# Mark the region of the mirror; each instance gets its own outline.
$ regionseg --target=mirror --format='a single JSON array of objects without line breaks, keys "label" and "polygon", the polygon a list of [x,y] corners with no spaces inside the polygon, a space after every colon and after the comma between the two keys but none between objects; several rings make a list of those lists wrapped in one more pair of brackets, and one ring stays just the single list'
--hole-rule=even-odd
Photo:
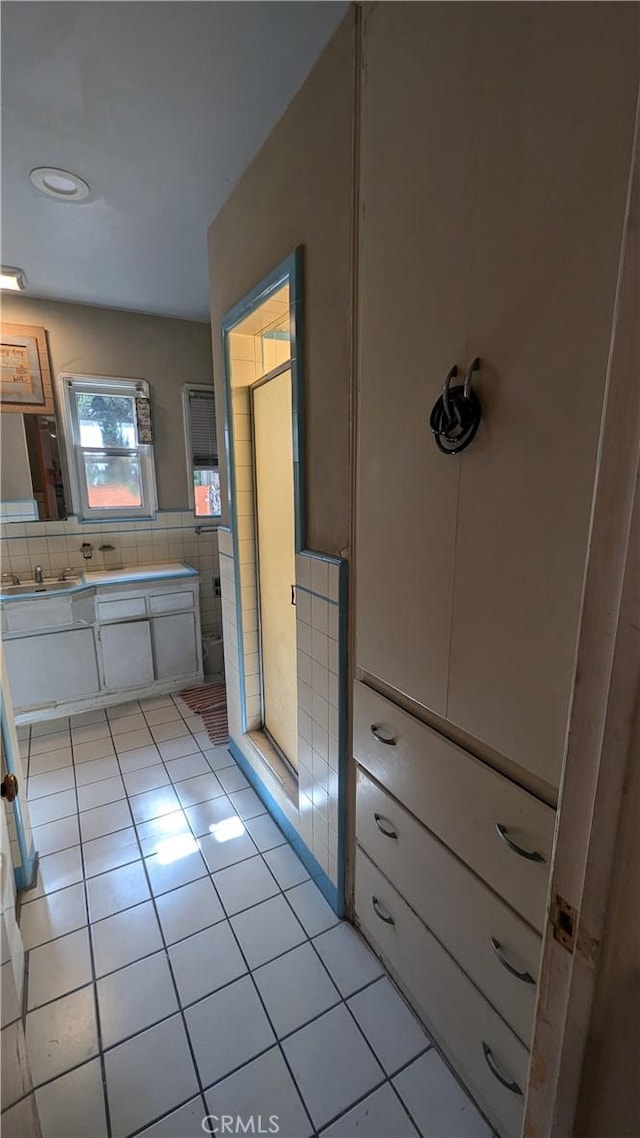
[{"label": "mirror", "polygon": [[17,522],[59,520],[67,517],[57,423],[54,415],[21,414],[4,412],[0,414],[1,456],[0,485],[1,489],[0,514],[3,522]]}]

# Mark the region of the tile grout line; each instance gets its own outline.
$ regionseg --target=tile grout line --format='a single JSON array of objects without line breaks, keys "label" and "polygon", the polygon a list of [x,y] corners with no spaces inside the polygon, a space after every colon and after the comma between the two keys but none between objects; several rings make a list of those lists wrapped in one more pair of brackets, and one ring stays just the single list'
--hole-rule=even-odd
[{"label": "tile grout line", "polygon": [[[360,1098],[348,1106],[345,1110],[340,1112],[334,1117],[324,1124],[323,1130],[330,1126],[341,1117],[357,1106],[362,1101],[377,1090],[387,1082],[391,1083],[391,1079],[396,1077],[403,1070],[423,1054],[427,1052],[432,1044],[428,1042],[427,1047],[422,1051],[408,1060],[406,1064],[394,1072],[392,1076],[387,1076],[385,1071],[374,1049],[367,1039],[355,1016],[349,1007],[347,1001],[356,995],[377,983],[381,976],[377,976],[346,996],[344,996],[336,986],[336,990],[338,998],[337,1002],[330,1007],[325,1009],[317,1015],[308,1020],[283,1036],[279,1036],[275,1029],[272,1021],[263,1000],[254,976],[254,971],[266,966],[281,958],[285,955],[308,943],[312,945],[316,959],[318,959],[324,971],[335,986],[335,982],[327,966],[322,958],[313,942],[325,933],[331,931],[331,929],[339,926],[341,922],[336,917],[336,922],[328,928],[322,929],[313,935],[308,933],[304,926],[301,926],[304,937],[300,944],[286,949],[280,953],[259,965],[253,969],[249,967],[247,959],[231,922],[233,917],[238,916],[243,912],[248,912],[252,909],[264,903],[264,899],[261,901],[255,902],[250,906],[231,915],[227,913],[224,903],[222,901],[222,908],[225,915],[222,921],[215,922],[205,928],[212,928],[224,922],[228,925],[242,958],[247,970],[243,977],[250,977],[255,991],[274,1036],[275,1043],[271,1043],[269,1047],[260,1052],[249,1060],[241,1064],[232,1071],[228,1072],[220,1079],[211,1084],[209,1088],[216,1086],[225,1079],[229,1077],[235,1072],[257,1059],[275,1046],[277,1046],[291,1077],[292,1081],[310,1121],[313,1130],[313,1134],[317,1135],[318,1131],[314,1124],[305,1101],[296,1080],[290,1067],[282,1046],[282,1042],[288,1039],[297,1032],[305,1028],[330,1011],[334,1010],[342,1004],[346,1004],[351,1018],[355,1023],[358,1030],[364,1041],[366,1046],[380,1066],[384,1076],[380,1083],[371,1088]],[[107,1098],[106,1091],[106,1079],[104,1061],[105,1050],[102,1043],[102,1039],[100,1031],[99,1006],[97,996],[97,977],[95,971],[95,961],[93,951],[92,935],[91,931],[93,924],[99,924],[101,920],[105,920],[119,912],[126,912],[128,909],[138,907],[138,905],[128,906],[122,910],[116,910],[116,913],[110,913],[94,922],[89,922],[88,897],[88,890],[87,883],[88,881],[102,876],[107,873],[112,872],[120,868],[125,868],[126,864],[134,864],[138,861],[142,862],[146,880],[150,893],[150,900],[153,905],[156,918],[158,925],[163,946],[163,949],[154,951],[139,959],[148,959],[153,955],[159,955],[162,951],[167,960],[171,975],[175,993],[178,1004],[178,1011],[181,1016],[184,1029],[186,1033],[191,1057],[194,1068],[199,1089],[199,1095],[202,1102],[207,1105],[204,1097],[205,1093],[199,1071],[192,1045],[184,1013],[185,1009],[182,1004],[175,977],[169,953],[169,946],[167,943],[163,928],[160,922],[159,915],[156,903],[156,897],[151,886],[151,881],[146,863],[147,857],[153,855],[145,855],[142,850],[141,840],[138,833],[138,826],[144,824],[144,822],[137,823],[133,817],[131,809],[131,799],[137,795],[130,795],[123,778],[123,784],[125,791],[124,799],[118,799],[114,801],[126,801],[132,817],[132,828],[134,832],[136,845],[140,856],[131,863],[126,863],[122,866],[117,866],[112,870],[106,870],[99,874],[95,874],[92,878],[87,878],[84,857],[84,848],[85,843],[80,836],[80,847],[83,871],[83,879],[82,884],[84,888],[84,900],[87,916],[87,928],[90,945],[91,954],[94,996],[96,1007],[96,1013],[98,1025],[100,1054],[101,1065],[103,1074],[103,1087],[105,1090],[105,1099]],[[284,896],[290,909],[299,925],[300,920],[287,895],[287,893],[301,885],[312,882],[312,877],[307,877],[303,882],[297,882],[285,888],[280,883],[276,877],[264,855],[274,849],[282,848],[286,846],[294,851],[293,848],[282,834],[283,840],[281,845],[272,846],[262,850],[255,846],[256,850],[257,854],[261,859],[262,863],[266,866],[279,891],[275,896]],[[157,1026],[178,1013],[173,1012],[168,1016],[164,1017],[160,1020],[143,1028],[122,1040],[119,1041],[106,1049],[108,1052],[137,1036],[150,1029]],[[218,988],[214,992],[209,993],[188,1005],[187,1009],[196,1006],[200,1003],[228,987],[242,977],[237,978]],[[166,763],[175,760],[164,760],[160,754],[159,763],[162,763],[166,773],[169,777],[170,781],[168,785],[175,793],[176,782],[171,778],[171,774],[166,767]],[[192,808],[183,807],[180,801],[180,806],[175,809],[180,809],[184,813],[190,828],[196,841],[199,842],[198,836],[195,832],[194,826],[185,811]],[[203,859],[206,871],[202,878],[209,877],[214,887],[217,896],[218,896],[213,879],[214,873],[219,871],[210,869],[205,859]],[[161,1115],[155,1121],[159,1121],[164,1118],[168,1117],[183,1105],[190,1101],[193,1095],[183,1103],[174,1105],[169,1112]],[[193,933],[188,934],[188,936],[172,943],[171,947],[175,944],[182,943],[201,932],[206,930],[197,930]],[[117,972],[140,961],[134,961],[104,975],[113,975]],[[109,731],[109,736],[115,745],[115,736],[111,728],[110,720],[107,720]],[[166,896],[184,886],[176,886],[172,889],[166,891],[162,894],[158,894],[158,896]],[[145,1123],[144,1127],[131,1133],[139,1134],[143,1130],[154,1124],[154,1121]],[[238,861],[230,864],[232,865],[238,865],[249,858],[243,858]],[[194,804],[195,806],[204,804],[209,801],[215,801],[215,799],[206,799],[201,803]],[[198,748],[199,753],[202,753],[202,749],[194,737],[194,743]],[[222,786],[223,794],[228,797],[230,793],[238,793],[238,791],[226,792]],[[81,1066],[85,1066],[84,1062],[69,1070],[76,1070]],[[74,778],[76,765],[75,759],[71,759],[74,770]],[[119,766],[119,754],[116,752],[114,756]],[[230,756],[231,761],[229,767],[236,765],[231,755]],[[162,789],[160,788],[152,788],[151,791],[144,791],[138,793],[152,793],[154,789]],[[393,1090],[400,1102],[402,1102],[394,1087]],[[62,1076],[58,1075],[48,1082],[54,1081]],[[110,834],[98,835],[98,837],[108,837]],[[249,822],[253,819],[242,819],[243,822]],[[249,832],[249,836],[254,845],[256,844]],[[212,772],[216,777],[218,772],[212,769]],[[52,943],[52,941],[60,938],[52,938],[52,940],[44,943]],[[121,831],[110,831],[109,833],[116,833]],[[183,782],[189,780],[188,779],[178,780]],[[89,783],[85,785],[95,785],[95,783]],[[112,803],[104,803],[106,807]],[[231,866],[225,866],[221,868],[231,868]],[[77,812],[78,816],[82,812],[78,810]],[[155,819],[148,819],[144,821],[152,821]],[[91,809],[100,809],[100,807],[90,808]],[[257,856],[252,853],[249,857]],[[205,760],[210,767],[208,762],[205,755]],[[58,892],[61,890],[55,890],[51,892]],[[86,1062],[94,1061],[92,1058]],[[97,783],[104,780],[96,780]],[[96,839],[88,839],[89,842]],[[200,878],[196,878],[192,880],[200,880]],[[74,989],[75,992],[82,989]],[[258,815],[254,817],[265,816],[263,815]],[[62,850],[53,852],[64,852]],[[65,888],[69,888],[73,886],[66,886]],[[122,770],[119,777],[122,777]],[[73,753],[73,743],[72,745],[72,755]],[[146,768],[136,768],[140,770]],[[108,1111],[108,1101],[106,1110]],[[200,777],[198,776],[188,776],[191,777]],[[124,826],[122,829],[129,828]],[[141,901],[139,904],[146,903]],[[217,768],[221,770],[226,768]],[[269,818],[268,812],[265,812]],[[72,846],[67,848],[75,848]],[[47,896],[46,892],[43,896]],[[64,993],[67,995],[72,993]],[[46,1005],[38,1005],[42,1007]],[[66,1074],[71,1072],[63,1072]],[[163,814],[158,817],[163,817]],[[185,883],[190,885],[190,882]],[[48,1001],[50,1003],[55,1001]],[[48,1084],[41,1084],[42,1086]],[[121,753],[126,754],[126,752]]]}]

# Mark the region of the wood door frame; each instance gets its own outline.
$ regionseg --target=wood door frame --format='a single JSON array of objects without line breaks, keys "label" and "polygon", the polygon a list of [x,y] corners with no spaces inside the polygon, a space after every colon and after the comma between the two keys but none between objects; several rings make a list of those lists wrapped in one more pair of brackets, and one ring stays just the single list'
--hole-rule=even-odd
[{"label": "wood door frame", "polygon": [[[640,669],[636,604],[638,563],[630,536],[634,512],[638,507],[637,484],[640,454],[640,420],[637,380],[640,368],[637,326],[638,298],[638,117],[636,127],[614,310],[576,658],[548,899],[549,918],[544,935],[542,961],[523,1128],[524,1138],[568,1138],[572,1135],[595,990],[607,926],[607,905]],[[570,952],[555,937],[554,906],[557,897],[570,904],[575,912],[573,946]]]}]

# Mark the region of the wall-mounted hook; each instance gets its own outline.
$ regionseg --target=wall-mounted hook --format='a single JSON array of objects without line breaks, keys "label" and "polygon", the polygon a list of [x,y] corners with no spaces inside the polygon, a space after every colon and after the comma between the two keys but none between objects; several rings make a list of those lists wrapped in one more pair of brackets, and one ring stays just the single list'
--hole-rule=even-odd
[{"label": "wall-mounted hook", "polygon": [[458,374],[457,365],[453,366],[447,374],[442,394],[437,400],[431,413],[429,425],[435,437],[436,444],[443,453],[456,454],[465,449],[475,437],[482,415],[480,401],[471,386],[472,375],[480,369],[480,359],[476,356],[466,372],[464,383],[451,386],[451,382]]}]

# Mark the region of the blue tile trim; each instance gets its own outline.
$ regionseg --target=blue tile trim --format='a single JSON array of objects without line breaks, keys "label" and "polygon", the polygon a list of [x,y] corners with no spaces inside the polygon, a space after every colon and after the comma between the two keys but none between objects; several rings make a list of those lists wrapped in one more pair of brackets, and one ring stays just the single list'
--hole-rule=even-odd
[{"label": "blue tile trim", "polygon": [[343,901],[343,891],[338,890],[321,867],[308,847],[255,771],[236,743],[230,738],[229,750],[276,823],[298,855],[312,878],[338,917],[344,916]]},{"label": "blue tile trim", "polygon": [[[52,593],[51,597],[73,594],[90,589],[96,589],[124,584],[141,583],[148,581],[158,582],[197,577],[201,576],[200,571],[186,565],[183,570],[167,573],[149,571],[143,574],[135,572],[135,567],[131,566],[131,575],[114,577],[113,580],[87,581],[85,573],[79,574],[83,579],[82,583],[71,586],[67,589]],[[0,594],[0,602],[4,604],[42,597],[42,593],[34,590],[33,592],[14,594]]]}]

